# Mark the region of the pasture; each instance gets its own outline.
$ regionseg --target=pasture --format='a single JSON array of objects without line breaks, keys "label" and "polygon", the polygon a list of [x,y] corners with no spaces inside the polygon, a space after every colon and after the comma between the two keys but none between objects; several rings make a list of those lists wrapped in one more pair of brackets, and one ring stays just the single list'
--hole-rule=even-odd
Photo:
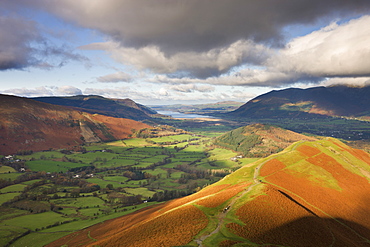
[{"label": "pasture", "polygon": [[13,168],[8,166],[0,166],[0,174],[5,173],[12,173],[17,171]]},{"label": "pasture", "polygon": [[[0,188],[0,204],[4,204],[0,208],[0,242],[4,245],[10,241],[15,240],[12,246],[22,246],[26,243],[37,241],[42,246],[60,237],[79,229],[110,219],[118,217],[152,204],[190,194],[222,178],[213,171],[223,171],[225,175],[248,161],[234,162],[230,160],[236,153],[206,145],[212,140],[207,137],[193,136],[191,133],[145,139],[141,138],[134,138],[106,143],[90,144],[84,147],[86,152],[47,151],[34,153],[30,155],[16,155],[31,172],[21,173],[16,173],[12,167],[0,166],[0,179],[13,182]],[[13,181],[22,175],[20,183]],[[27,231],[30,231],[25,236],[18,238]]]},{"label": "pasture", "polygon": [[37,171],[54,172],[65,172],[72,168],[81,167],[81,164],[77,163],[67,162],[48,160],[35,160],[31,161],[26,161],[26,166],[33,171]]}]

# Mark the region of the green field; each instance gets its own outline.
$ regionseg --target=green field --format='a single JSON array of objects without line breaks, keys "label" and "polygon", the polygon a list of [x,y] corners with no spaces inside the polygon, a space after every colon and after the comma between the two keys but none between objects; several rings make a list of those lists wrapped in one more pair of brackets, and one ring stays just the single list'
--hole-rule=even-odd
[{"label": "green field", "polygon": [[[221,179],[220,171],[224,175],[241,166],[251,161],[243,160],[235,162],[229,160],[237,154],[227,150],[210,148],[208,144],[212,140],[208,137],[201,137],[190,134],[181,134],[147,139],[137,138],[107,143],[91,144],[85,146],[86,152],[65,152],[51,151],[37,152],[30,155],[16,155],[31,172],[18,173],[11,167],[6,165],[1,166],[0,179],[7,185],[0,188],[0,203],[6,205],[0,207],[0,240],[0,247],[29,230],[29,233],[15,241],[11,246],[22,246],[26,243],[37,241],[37,246],[42,246],[58,238],[76,230],[113,218],[123,215],[143,207],[159,202],[150,200],[154,195],[166,191],[178,191],[174,193],[166,193],[166,195],[185,195],[190,194],[205,186]],[[169,200],[177,197],[154,197],[162,200]]]},{"label": "green field", "polygon": [[41,181],[41,179],[33,179],[35,180],[31,180],[23,182],[22,183],[22,184],[29,185],[30,185],[37,182]]},{"label": "green field", "polygon": [[17,193],[12,193],[0,194],[0,205],[12,199],[16,196],[20,195],[22,193],[15,192]]},{"label": "green field", "polygon": [[126,182],[128,179],[127,177],[119,176],[105,176],[104,179],[106,181],[112,181],[120,183]]},{"label": "green field", "polygon": [[53,212],[45,212],[45,213],[25,215],[2,221],[0,224],[2,226],[6,225],[7,226],[12,226],[26,228],[31,230],[34,231],[37,229],[42,229],[40,228],[45,227],[56,223],[66,221],[71,219],[58,214]]},{"label": "green field", "polygon": [[0,166],[0,173],[12,173],[17,171],[13,168],[8,166]]},{"label": "green field", "polygon": [[49,201],[59,206],[72,207],[80,208],[91,207],[96,207],[101,205],[102,203],[101,199],[97,197],[81,197],[77,198],[63,198]]},{"label": "green field", "polygon": [[81,167],[81,164],[77,163],[65,162],[60,161],[44,160],[36,160],[34,161],[28,161],[26,162],[26,166],[33,171],[37,171],[56,172],[65,172],[72,168]]},{"label": "green field", "polygon": [[26,186],[27,185],[20,184],[16,184],[14,185],[8,186],[2,189],[0,189],[0,193],[18,192],[22,192],[23,190]]},{"label": "green field", "polygon": [[23,174],[20,173],[4,173],[0,174],[0,179],[9,180],[14,180],[21,175]]},{"label": "green field", "polygon": [[99,178],[91,178],[87,179],[87,182],[95,184],[98,184],[101,188],[105,188],[108,184],[112,184],[114,187],[118,187],[122,184],[120,182],[108,180],[103,180]]}]

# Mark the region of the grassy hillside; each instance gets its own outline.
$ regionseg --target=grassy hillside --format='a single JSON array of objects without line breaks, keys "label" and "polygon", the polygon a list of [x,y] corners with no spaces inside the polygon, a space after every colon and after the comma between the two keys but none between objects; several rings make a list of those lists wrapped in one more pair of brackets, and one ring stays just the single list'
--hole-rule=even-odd
[{"label": "grassy hillside", "polygon": [[313,137],[310,137],[277,127],[263,124],[253,124],[248,126],[242,127],[228,132],[216,138],[214,144],[240,153],[248,157],[265,157],[273,153],[279,152],[293,143],[300,140],[317,140]]},{"label": "grassy hillside", "polygon": [[283,151],[245,166],[216,183],[211,185],[192,195],[145,209],[137,213],[118,218],[65,237],[47,246],[110,246],[114,245],[133,246],[277,246],[370,246],[370,212],[369,208],[370,180],[370,155],[363,151],[350,148],[336,139],[328,138],[320,141],[300,141],[291,145]]}]

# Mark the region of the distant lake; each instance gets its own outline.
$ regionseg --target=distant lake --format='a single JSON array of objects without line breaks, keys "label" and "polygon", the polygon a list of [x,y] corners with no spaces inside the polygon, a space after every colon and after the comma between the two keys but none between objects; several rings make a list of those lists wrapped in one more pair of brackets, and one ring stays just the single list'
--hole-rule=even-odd
[{"label": "distant lake", "polygon": [[168,111],[158,111],[159,114],[166,115],[170,116],[174,118],[190,118],[188,119],[197,118],[213,118],[210,116],[194,114],[187,114],[178,112]]}]

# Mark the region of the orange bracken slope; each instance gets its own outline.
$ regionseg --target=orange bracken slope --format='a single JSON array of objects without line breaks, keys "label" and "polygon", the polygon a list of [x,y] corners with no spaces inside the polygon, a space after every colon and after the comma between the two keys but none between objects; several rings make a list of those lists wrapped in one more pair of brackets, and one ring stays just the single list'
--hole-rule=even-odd
[{"label": "orange bracken slope", "polygon": [[370,246],[370,154],[350,148],[336,139],[329,138],[321,141],[295,143],[282,152],[255,162],[238,170],[216,183],[192,195],[147,208],[131,214],[99,224],[64,237],[48,245],[49,247],[56,246],[176,246],[190,244],[195,245],[200,243],[204,246],[230,246],[244,244],[256,246],[324,246],[345,247]]},{"label": "orange bracken slope", "polygon": [[95,141],[105,141],[125,138],[128,137],[132,129],[138,129],[150,127],[148,125],[135,121],[127,119],[108,117],[94,114],[94,115],[74,110],[64,107],[35,101],[30,99],[6,95],[0,95],[0,154],[13,154],[19,151],[31,150],[36,151],[71,147],[82,144],[85,140],[86,142]]},{"label": "orange bracken slope", "polygon": [[[233,185],[227,184],[219,184],[221,185],[210,186],[204,189],[199,192],[186,197],[177,199],[157,205],[148,207],[134,213],[99,224],[66,236],[48,245],[48,247],[61,246],[66,244],[69,246],[162,246],[175,246],[184,245],[191,241],[199,232],[207,226],[209,217],[191,202],[202,200],[205,196],[221,194],[223,202],[231,196],[227,196],[230,192],[236,194],[248,185],[246,184]],[[97,240],[92,242],[91,237]]]},{"label": "orange bracken slope", "polygon": [[[288,246],[370,246],[370,177],[368,172],[370,163],[370,155],[360,150],[351,149],[342,143],[334,139],[315,142],[308,142],[298,145],[287,153],[279,154],[264,160],[261,164],[260,177],[264,182],[263,193],[252,201],[248,201],[235,212],[238,217],[245,225],[233,223],[227,224],[230,231],[257,244],[270,244]],[[286,160],[289,155],[296,162],[292,164],[286,165],[280,160]]]}]

